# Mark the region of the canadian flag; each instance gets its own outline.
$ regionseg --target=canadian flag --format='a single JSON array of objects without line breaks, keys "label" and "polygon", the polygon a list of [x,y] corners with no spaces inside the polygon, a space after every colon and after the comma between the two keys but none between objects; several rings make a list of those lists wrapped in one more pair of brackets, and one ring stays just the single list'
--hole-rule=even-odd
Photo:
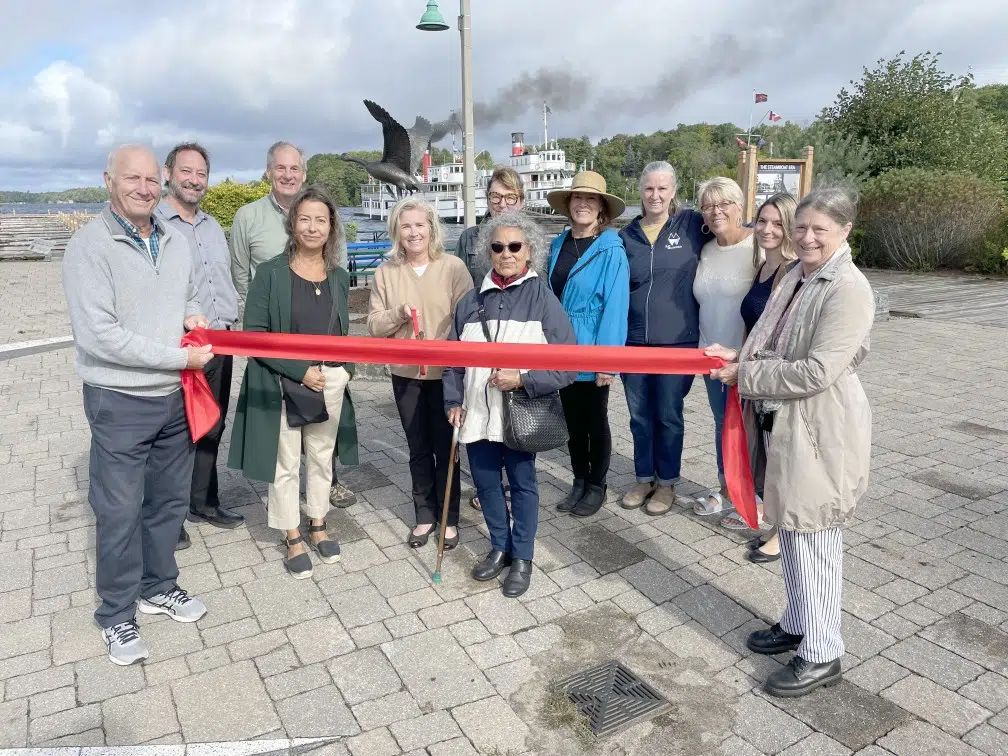
[{"label": "canadian flag", "polygon": [[775,113],[772,110],[769,112],[768,119],[774,122],[780,121],[782,117],[778,114]]},{"label": "canadian flag", "polygon": [[746,147],[748,146],[746,141],[742,140],[740,137],[736,137],[737,144],[741,147]]}]

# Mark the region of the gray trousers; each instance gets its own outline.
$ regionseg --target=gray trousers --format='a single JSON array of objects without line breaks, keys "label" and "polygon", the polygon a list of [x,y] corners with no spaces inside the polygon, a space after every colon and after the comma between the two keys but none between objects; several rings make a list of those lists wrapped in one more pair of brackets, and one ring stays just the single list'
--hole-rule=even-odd
[{"label": "gray trousers", "polygon": [[103,629],[134,618],[137,600],[172,589],[179,573],[175,558],[175,547],[188,510],[195,447],[190,438],[181,390],[164,397],[136,396],[84,384],[82,401],[91,432],[89,501],[96,518],[96,588],[101,601],[94,617]]}]

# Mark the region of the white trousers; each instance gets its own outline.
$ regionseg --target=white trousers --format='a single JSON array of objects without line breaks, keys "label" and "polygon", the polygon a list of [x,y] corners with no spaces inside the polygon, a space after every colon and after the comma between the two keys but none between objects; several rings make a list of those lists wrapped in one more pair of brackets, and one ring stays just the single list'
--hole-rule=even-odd
[{"label": "white trousers", "polygon": [[830,662],[843,656],[845,649],[841,634],[842,590],[842,532],[838,529],[807,533],[778,529],[783,576],[787,597],[787,607],[779,623],[785,632],[803,636],[803,640],[797,651],[797,655],[809,662],[818,663]]},{"label": "white trousers", "polygon": [[332,481],[332,459],[337,439],[337,433],[345,388],[351,377],[343,367],[321,367],[327,383],[323,392],[329,420],[290,429],[287,423],[285,406],[282,406],[276,468],[273,482],[268,489],[267,510],[269,527],[282,530],[291,530],[300,527],[300,458],[303,443],[306,463],[306,504],[304,511],[309,518],[322,519],[328,513],[330,488]]}]

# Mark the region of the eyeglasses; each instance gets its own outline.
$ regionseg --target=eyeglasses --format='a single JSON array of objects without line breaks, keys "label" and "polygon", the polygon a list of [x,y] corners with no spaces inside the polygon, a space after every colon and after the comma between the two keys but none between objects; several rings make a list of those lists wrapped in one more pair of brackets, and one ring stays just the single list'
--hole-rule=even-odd
[{"label": "eyeglasses", "polygon": [[715,209],[719,210],[726,215],[731,206],[736,203],[730,201],[723,201],[713,205],[704,205],[700,208],[702,215],[711,215]]},{"label": "eyeglasses", "polygon": [[489,202],[493,204],[499,204],[502,202],[509,206],[513,206],[517,204],[520,198],[515,194],[501,194],[497,192],[490,192],[488,195]]},{"label": "eyeglasses", "polygon": [[490,244],[491,250],[494,254],[501,254],[504,252],[505,248],[513,254],[517,254],[522,250],[524,243],[520,241],[512,241],[505,245],[504,243],[495,241]]}]

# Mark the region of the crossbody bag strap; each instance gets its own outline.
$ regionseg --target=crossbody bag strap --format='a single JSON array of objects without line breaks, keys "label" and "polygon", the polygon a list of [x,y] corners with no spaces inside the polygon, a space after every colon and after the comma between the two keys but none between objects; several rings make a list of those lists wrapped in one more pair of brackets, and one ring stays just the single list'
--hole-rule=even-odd
[{"label": "crossbody bag strap", "polygon": [[480,320],[485,339],[489,343],[494,341],[491,337],[485,313],[484,304],[484,293],[480,291],[477,296],[478,308],[478,316]]}]

